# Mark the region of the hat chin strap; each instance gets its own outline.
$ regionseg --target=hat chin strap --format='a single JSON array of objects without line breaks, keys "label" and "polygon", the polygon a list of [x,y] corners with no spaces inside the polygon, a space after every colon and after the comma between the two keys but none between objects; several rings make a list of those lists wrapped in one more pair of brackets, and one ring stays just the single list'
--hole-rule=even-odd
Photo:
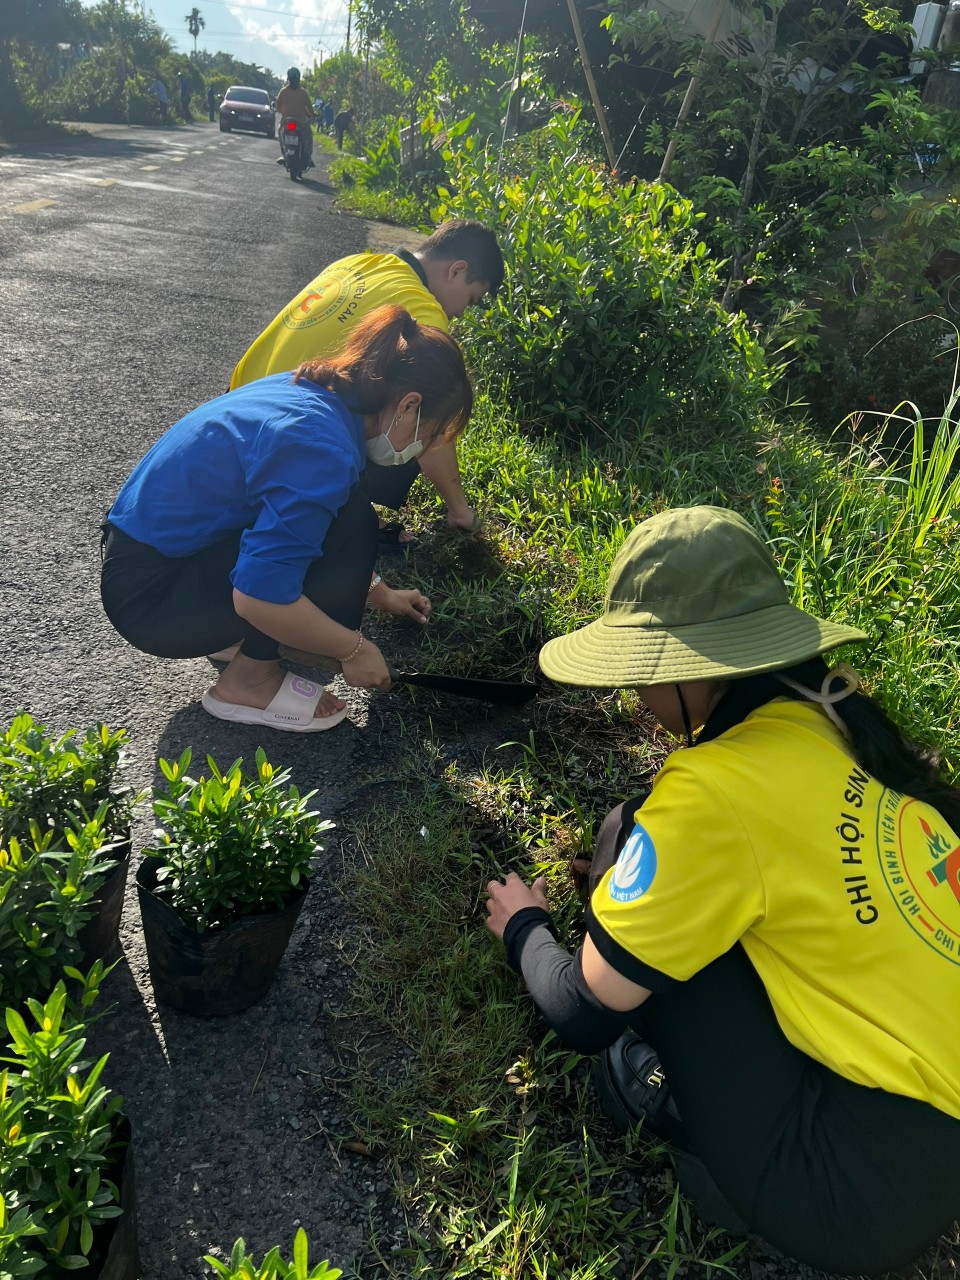
[{"label": "hat chin strap", "polygon": [[674,686],[678,698],[681,714],[683,721],[688,747],[693,747],[692,726],[689,714],[682,691],[681,685],[677,682]]},{"label": "hat chin strap", "polygon": [[[799,693],[804,698],[821,706],[827,716],[847,739],[851,739],[850,731],[835,709],[835,705],[857,691],[860,681],[860,675],[848,664],[842,663],[828,670],[822,681],[819,692],[811,689],[789,677],[774,673],[779,681],[787,685]],[[829,686],[838,679],[843,681],[843,688],[832,693]]]}]

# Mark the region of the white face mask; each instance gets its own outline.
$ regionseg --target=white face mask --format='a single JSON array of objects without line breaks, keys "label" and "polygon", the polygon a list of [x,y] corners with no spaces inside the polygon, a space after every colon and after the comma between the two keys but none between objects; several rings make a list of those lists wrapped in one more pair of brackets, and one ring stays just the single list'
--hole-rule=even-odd
[{"label": "white face mask", "polygon": [[418,403],[416,427],[413,440],[402,450],[396,450],[390,440],[390,433],[398,421],[396,413],[386,432],[366,441],[365,449],[367,459],[374,464],[384,466],[397,466],[405,464],[421,455],[424,448],[424,442],[418,439],[420,422],[420,406]]}]

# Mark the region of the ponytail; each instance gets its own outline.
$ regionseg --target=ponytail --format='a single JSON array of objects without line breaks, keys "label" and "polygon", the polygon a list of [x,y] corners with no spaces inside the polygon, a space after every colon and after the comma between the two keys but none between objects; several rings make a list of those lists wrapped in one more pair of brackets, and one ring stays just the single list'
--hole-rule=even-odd
[{"label": "ponytail", "polygon": [[[937,810],[954,831],[960,834],[960,790],[944,781],[940,774],[940,756],[935,749],[916,743],[909,739],[879,705],[866,695],[855,692],[833,704],[833,710],[842,721],[855,758],[862,769],[890,789],[924,802]],[[800,701],[805,701],[802,693],[783,683],[778,677],[786,677],[810,689],[819,690],[829,669],[822,655],[786,669],[746,677],[735,682],[756,706],[772,698],[785,696]]]},{"label": "ponytail", "polygon": [[353,412],[373,416],[411,391],[422,395],[421,414],[424,420],[438,424],[438,435],[452,440],[464,430],[472,412],[473,392],[460,349],[450,336],[434,326],[420,324],[408,311],[397,305],[385,305],[374,310],[357,325],[343,351],[336,356],[319,358],[301,364],[295,373],[295,381],[302,378],[323,385],[346,400]]}]

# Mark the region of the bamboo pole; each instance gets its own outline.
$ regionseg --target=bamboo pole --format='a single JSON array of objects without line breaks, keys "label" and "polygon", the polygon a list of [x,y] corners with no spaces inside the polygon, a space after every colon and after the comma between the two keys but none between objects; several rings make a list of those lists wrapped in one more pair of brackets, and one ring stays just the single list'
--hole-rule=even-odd
[{"label": "bamboo pole", "polygon": [[[702,63],[701,58],[689,83],[679,112],[674,131],[663,159],[658,179],[661,183],[667,180],[677,149],[680,133],[690,113],[700,83]],[[718,0],[710,30],[706,38],[705,45],[712,45],[716,37],[727,0]]]},{"label": "bamboo pole", "polygon": [[577,41],[580,57],[589,91],[598,120],[606,149],[611,170],[616,168],[616,156],[607,122],[605,113],[599,98],[575,5],[575,0],[567,0],[568,7]]}]

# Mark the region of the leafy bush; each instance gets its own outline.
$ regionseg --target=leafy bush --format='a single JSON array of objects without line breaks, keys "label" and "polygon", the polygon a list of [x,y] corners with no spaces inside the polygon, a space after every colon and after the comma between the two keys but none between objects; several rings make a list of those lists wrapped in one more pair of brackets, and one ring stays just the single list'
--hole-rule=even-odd
[{"label": "leafy bush", "polygon": [[300,883],[317,851],[316,834],[333,826],[307,807],[315,792],[301,796],[295,786],[287,787],[290,771],[275,772],[261,747],[256,754],[256,774],[252,778],[243,772],[240,758],[223,773],[208,755],[211,777],[194,779],[185,776],[192,756],[189,747],[177,762],[159,761],[169,786],[155,795],[154,812],[166,829],[157,832],[161,843],[143,852],[160,857],[165,865],[159,869],[157,893],[199,932],[229,923],[238,917],[280,909]]},{"label": "leafy bush", "polygon": [[92,904],[110,871],[118,864],[112,857],[113,847],[105,841],[103,827],[105,804],[88,824],[78,830],[68,830],[64,837],[68,850],[53,848],[53,832],[42,833],[34,823],[32,838],[26,843],[12,837],[6,847],[0,847],[0,1004],[21,1004],[28,997],[48,993],[67,967],[76,963],[82,954],[78,933],[94,913]]},{"label": "leafy bush", "polygon": [[157,98],[149,91],[153,76],[147,71],[125,72],[122,56],[119,50],[113,48],[95,52],[77,66],[56,89],[57,106],[63,119],[99,122],[128,122],[132,124],[153,124],[158,120]]},{"label": "leafy bush", "polygon": [[937,421],[950,397],[956,373],[957,345],[956,322],[935,314],[922,314],[904,302],[899,309],[887,306],[866,309],[856,324],[829,325],[821,332],[819,356],[800,381],[804,395],[820,424],[833,424],[839,416],[850,413],[891,414],[906,400],[915,405],[923,417]]},{"label": "leafy bush", "polygon": [[127,738],[124,729],[111,732],[105,724],[89,729],[81,736],[73,729],[56,739],[27,713],[20,712],[0,741],[0,845],[15,837],[22,842],[32,838],[32,824],[36,824],[41,835],[52,833],[56,844],[61,844],[64,833],[88,822],[95,811],[100,813],[99,820],[107,842],[128,839],[131,813],[136,797],[120,780],[121,749]]},{"label": "leafy bush", "polygon": [[[86,1024],[69,1010],[64,984],[59,982],[45,1004],[31,998],[28,1002],[35,1030],[13,1009],[6,1010],[6,1025],[11,1038],[10,1055],[2,1059],[9,1066],[0,1075],[0,1274],[13,1280],[41,1273],[48,1278],[89,1266],[95,1243],[94,1228],[121,1213],[118,1187],[103,1175],[116,1161],[115,1133],[121,1101],[99,1082],[108,1055],[93,1063],[83,1058]],[[85,1005],[92,1004],[103,969],[99,962],[86,980]]]},{"label": "leafy bush", "polygon": [[316,1264],[311,1268],[308,1259],[308,1243],[305,1231],[301,1227],[296,1234],[292,1263],[282,1260],[278,1247],[273,1248],[258,1267],[247,1252],[245,1243],[242,1237],[235,1242],[229,1262],[224,1263],[209,1255],[204,1259],[214,1268],[216,1275],[224,1280],[337,1280],[343,1274],[340,1269],[330,1267],[327,1262]]},{"label": "leafy bush", "polygon": [[444,154],[453,186],[443,190],[435,217],[472,216],[498,228],[508,267],[507,281],[491,312],[464,323],[471,355],[491,384],[500,385],[520,411],[555,425],[610,427],[627,420],[642,430],[657,424],[703,432],[720,431],[732,421],[754,414],[773,380],[762,350],[743,318],[720,308],[718,272],[698,234],[700,214],[666,184],[620,183],[582,149],[577,116],[568,121],[558,116],[538,138],[535,163],[527,146],[523,172],[500,179],[490,156],[470,134]]}]

